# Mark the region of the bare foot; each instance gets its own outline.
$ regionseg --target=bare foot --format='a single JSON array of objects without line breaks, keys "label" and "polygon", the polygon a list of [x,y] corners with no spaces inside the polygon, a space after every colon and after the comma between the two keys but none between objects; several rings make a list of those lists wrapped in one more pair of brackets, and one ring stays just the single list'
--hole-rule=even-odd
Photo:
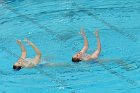
[{"label": "bare foot", "polygon": [[33,42],[30,42],[26,37],[23,41],[27,43],[29,45],[33,44],[31,43]]},{"label": "bare foot", "polygon": [[81,34],[82,36],[86,36],[86,35],[83,28],[80,29],[82,30],[78,33]]},{"label": "bare foot", "polygon": [[83,36],[85,36],[86,35],[84,31],[80,31],[82,32],[78,32]]},{"label": "bare foot", "polygon": [[95,34],[96,37],[99,37],[98,30],[96,30],[94,34]]},{"label": "bare foot", "polygon": [[22,44],[21,40],[17,40],[17,42],[16,40],[17,44]]}]

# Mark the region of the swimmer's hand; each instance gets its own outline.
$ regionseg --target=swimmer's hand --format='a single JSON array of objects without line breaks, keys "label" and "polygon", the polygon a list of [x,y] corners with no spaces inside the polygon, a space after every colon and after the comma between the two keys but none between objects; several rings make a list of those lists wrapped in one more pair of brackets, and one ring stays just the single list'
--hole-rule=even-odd
[{"label": "swimmer's hand", "polygon": [[32,45],[32,41],[31,43],[26,37],[23,41],[27,43],[28,45]]},{"label": "swimmer's hand", "polygon": [[16,40],[17,44],[22,44],[21,40],[17,40],[17,42]]}]

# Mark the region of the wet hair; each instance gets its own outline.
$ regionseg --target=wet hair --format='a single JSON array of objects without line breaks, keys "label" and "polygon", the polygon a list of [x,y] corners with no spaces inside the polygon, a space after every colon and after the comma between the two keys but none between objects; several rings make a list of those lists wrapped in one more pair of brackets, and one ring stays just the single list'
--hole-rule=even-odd
[{"label": "wet hair", "polygon": [[73,57],[72,58],[72,62],[80,62],[81,60],[81,59]]},{"label": "wet hair", "polygon": [[20,71],[18,70],[22,69],[22,66],[19,66],[13,65],[13,69],[16,71]]}]

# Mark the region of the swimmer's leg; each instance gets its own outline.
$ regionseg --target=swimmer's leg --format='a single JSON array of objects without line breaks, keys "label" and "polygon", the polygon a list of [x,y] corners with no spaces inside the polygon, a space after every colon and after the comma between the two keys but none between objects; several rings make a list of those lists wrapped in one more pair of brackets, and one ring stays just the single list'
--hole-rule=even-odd
[{"label": "swimmer's leg", "polygon": [[85,30],[81,28],[81,30],[80,34],[83,36],[84,40],[84,46],[81,51],[83,53],[85,53],[87,51],[88,47],[88,41],[86,35],[84,31]]},{"label": "swimmer's leg", "polygon": [[101,44],[100,39],[98,34],[98,30],[97,32],[96,30],[95,35],[97,39],[97,44],[98,42],[97,46],[97,50],[91,55],[92,60],[93,59],[99,58],[98,57],[101,51]]},{"label": "swimmer's leg", "polygon": [[41,58],[41,54],[40,50],[36,47],[34,43],[33,43],[27,39],[25,39],[25,43],[26,41],[31,47],[32,45],[32,47],[36,53],[37,54],[34,59],[35,64],[39,64]]},{"label": "swimmer's leg", "polygon": [[26,55],[27,53],[25,48],[21,41],[22,40],[17,40],[17,44],[19,44],[21,49],[22,53],[20,57],[20,59],[24,60],[26,57]]},{"label": "swimmer's leg", "polygon": [[135,68],[137,66],[132,66],[132,65],[127,63],[125,60],[119,59],[110,59],[106,58],[104,59],[100,59],[96,60],[100,63],[107,62],[113,62],[117,63],[120,67],[121,65],[123,69],[128,70],[132,68]]}]

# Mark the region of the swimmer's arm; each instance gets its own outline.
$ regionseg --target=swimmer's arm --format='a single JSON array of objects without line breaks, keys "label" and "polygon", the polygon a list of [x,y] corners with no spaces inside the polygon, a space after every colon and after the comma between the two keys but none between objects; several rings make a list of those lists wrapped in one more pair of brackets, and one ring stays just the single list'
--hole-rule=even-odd
[{"label": "swimmer's arm", "polygon": [[84,40],[84,46],[80,52],[85,53],[87,51],[88,47],[88,41],[85,33],[83,29],[81,29],[81,35],[83,36]]}]

